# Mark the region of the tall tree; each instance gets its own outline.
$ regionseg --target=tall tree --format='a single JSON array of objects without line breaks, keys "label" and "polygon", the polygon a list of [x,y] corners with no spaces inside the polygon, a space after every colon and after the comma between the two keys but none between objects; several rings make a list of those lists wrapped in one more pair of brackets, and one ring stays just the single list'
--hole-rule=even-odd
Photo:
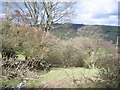
[{"label": "tall tree", "polygon": [[64,22],[69,20],[70,18],[74,13],[73,7],[75,3],[71,2],[46,2],[43,1],[39,2],[31,2],[15,3],[11,3],[17,8],[12,8],[14,9],[13,13],[14,11],[15,15],[12,14],[13,17],[14,15],[14,18],[18,16],[22,18],[18,18],[21,19],[25,22],[26,19],[26,22],[30,24],[31,26],[40,27],[43,29],[41,30],[48,31],[52,29],[52,24],[57,22],[64,23]]}]

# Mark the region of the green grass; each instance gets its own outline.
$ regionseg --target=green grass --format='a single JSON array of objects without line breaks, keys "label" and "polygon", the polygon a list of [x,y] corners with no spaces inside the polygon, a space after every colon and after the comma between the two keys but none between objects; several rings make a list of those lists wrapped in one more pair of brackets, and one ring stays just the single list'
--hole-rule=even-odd
[{"label": "green grass", "polygon": [[43,84],[41,79],[36,79],[34,80],[28,80],[25,86],[27,88],[34,88],[32,87],[37,88],[38,88],[42,86]]},{"label": "green grass", "polygon": [[25,56],[21,54],[18,55],[18,60],[25,60]]},{"label": "green grass", "polygon": [[59,79],[69,77],[73,77],[73,76],[77,78],[81,77],[83,73],[85,76],[91,77],[93,75],[97,75],[98,72],[96,71],[98,70],[92,69],[78,68],[70,68],[66,69],[62,68],[57,70],[52,70],[48,73],[44,75],[40,76],[43,78],[47,81],[50,80],[57,78],[61,78]]},{"label": "green grass", "polygon": [[64,79],[65,78],[70,78],[70,79],[74,77],[75,78],[79,78],[83,77],[83,75],[90,78],[90,77],[95,76],[99,75],[98,74],[98,70],[96,69],[92,69],[78,68],[66,68],[68,69],[63,68],[59,68],[57,69],[58,68],[54,69],[49,72],[45,74],[40,76],[39,79],[33,80],[29,80],[26,86],[29,87],[34,86],[35,87],[42,86],[42,84],[44,84],[48,82],[49,82],[53,83],[51,81]]},{"label": "green grass", "polygon": [[9,79],[11,80],[3,78],[2,81],[2,85],[5,86],[13,88],[18,84],[20,83],[20,80],[18,79]]},{"label": "green grass", "polygon": [[[30,88],[30,87],[34,87],[38,88],[47,83],[47,82],[51,82],[52,83],[51,81],[57,80],[61,80],[66,78],[70,79],[74,77],[75,78],[79,78],[83,77],[83,75],[90,78],[90,77],[95,76],[97,76],[99,74],[97,69],[92,69],[78,68],[70,67],[72,68],[65,68],[67,69],[63,68],[55,68],[53,69],[49,72],[45,74],[41,75],[36,79],[32,77],[31,78],[33,79],[29,79],[26,84],[25,87]],[[2,82],[3,85],[7,85],[9,87],[14,87],[21,81],[18,79],[13,79],[9,80],[4,78],[3,77]]]}]

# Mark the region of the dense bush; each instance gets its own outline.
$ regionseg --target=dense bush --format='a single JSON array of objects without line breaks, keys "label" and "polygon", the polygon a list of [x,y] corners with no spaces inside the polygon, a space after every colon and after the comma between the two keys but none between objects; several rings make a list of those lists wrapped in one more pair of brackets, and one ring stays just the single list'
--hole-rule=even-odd
[{"label": "dense bush", "polygon": [[71,66],[74,67],[83,66],[84,62],[83,63],[84,58],[84,54],[80,50],[73,47],[72,42],[71,40],[65,41],[61,41],[63,40],[59,41],[59,43],[57,43],[54,47],[53,45],[50,51],[46,57],[46,60],[51,63],[55,66],[63,67],[67,67]]},{"label": "dense bush", "polygon": [[117,52],[115,44],[112,43],[114,42],[104,40],[105,35],[104,37],[103,33],[102,35],[99,30],[92,30],[90,31],[88,26],[88,29],[86,31],[81,29],[79,31],[80,36],[72,39],[73,47],[77,49],[78,50],[79,50],[84,53],[85,57],[83,58],[85,63],[84,62],[84,66],[88,68],[92,68],[96,67],[95,65],[97,60],[99,57],[103,57],[104,55],[113,54],[117,53]]},{"label": "dense bush", "polygon": [[81,51],[78,49],[74,48],[72,43],[74,43],[70,40],[67,42],[62,42],[64,43],[62,51],[63,53],[63,62],[64,66],[75,66],[75,67],[79,66],[83,66],[83,60],[84,56],[82,52],[83,51]]},{"label": "dense bush", "polygon": [[3,56],[8,58],[6,59],[10,59],[9,58],[14,56],[18,50],[18,47],[16,47],[16,43],[17,43],[19,42],[15,39],[17,38],[14,38],[14,34],[11,34],[12,30],[12,24],[8,21],[9,22],[4,21],[6,22],[2,22],[2,26],[0,30],[1,30],[2,38],[2,58]]},{"label": "dense bush", "polygon": [[[94,29],[92,32],[88,33],[89,29],[87,32],[83,32],[83,30],[80,30],[79,32],[80,34],[81,35],[74,38],[72,38],[68,40],[61,40],[50,32],[43,32],[40,28],[36,28],[27,26],[16,26],[10,22],[8,22],[4,21],[2,26],[3,26],[1,30],[2,30],[3,37],[2,40],[2,47],[3,51],[2,54],[9,53],[14,54],[22,54],[31,59],[42,60],[48,61],[49,63],[54,64],[58,66],[80,66],[91,67],[95,66],[98,59],[106,54],[111,54],[116,53],[116,49],[114,44],[112,44],[112,42],[105,41],[101,36],[101,33],[99,36],[99,29],[96,33]],[[10,56],[9,54],[7,55]]]},{"label": "dense bush", "polygon": [[[32,58],[33,58],[37,57],[41,59],[41,58],[45,57],[47,52],[49,51],[49,47],[55,45],[55,44],[57,41],[56,37],[51,34],[48,31],[47,33],[42,31],[41,29],[27,26],[16,26],[13,24],[10,23],[12,22],[3,21],[2,26],[3,26],[1,30],[1,34],[3,35],[2,40],[2,48],[4,52],[13,52],[14,50],[14,53],[19,54],[21,53]],[[2,54],[4,54],[3,52]],[[10,51],[11,50],[13,51]]]},{"label": "dense bush", "polygon": [[[49,32],[43,32],[41,29],[27,26],[17,26],[13,24],[10,22],[5,21],[1,24],[3,24],[3,26],[1,30],[2,38],[2,56],[3,58],[7,57],[7,58],[3,60],[12,60],[12,61],[16,59],[11,59],[20,54],[22,54],[24,55],[27,62],[25,64],[27,65],[26,68],[27,70],[27,67],[31,67],[34,71],[34,69],[40,69],[41,71],[41,64],[39,64],[43,61],[48,64],[44,64],[43,63],[42,69],[43,67],[43,70],[50,66],[49,63],[51,63],[52,62],[47,63],[47,59],[46,59],[48,55],[49,52],[50,54],[51,47],[55,47],[57,42],[58,42],[58,39],[53,35]],[[31,66],[28,65],[26,64],[30,62],[31,62]],[[13,64],[17,62],[16,60]]]},{"label": "dense bush", "polygon": [[63,56],[61,52],[59,51],[61,50],[54,50],[54,49],[50,51],[46,57],[46,61],[47,61],[52,64],[53,68],[54,66],[57,67],[62,67],[63,66],[62,62]]},{"label": "dense bush", "polygon": [[119,76],[120,78],[118,71],[119,73],[119,67],[118,56],[116,55],[109,55],[99,58],[98,62],[97,60],[97,65],[99,69],[100,67],[100,75],[103,80],[105,80],[105,86],[111,88],[117,88],[118,86],[119,80]]}]

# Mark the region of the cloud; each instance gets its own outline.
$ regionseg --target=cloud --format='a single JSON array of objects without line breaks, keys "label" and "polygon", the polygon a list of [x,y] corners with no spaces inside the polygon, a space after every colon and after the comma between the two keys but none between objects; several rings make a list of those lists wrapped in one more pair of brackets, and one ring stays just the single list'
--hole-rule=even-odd
[{"label": "cloud", "polygon": [[5,14],[0,14],[0,18],[4,18],[5,16]]},{"label": "cloud", "polygon": [[101,0],[79,0],[79,1],[76,5],[76,14],[77,14],[73,21],[74,23],[78,23],[93,24],[100,24],[104,25],[102,24],[111,25],[117,25],[118,23],[118,1],[120,0],[103,0],[105,1]]},{"label": "cloud", "polygon": [[[78,1],[78,2],[75,7],[76,11],[74,12],[76,12],[76,16],[72,18],[73,23],[77,23],[90,24],[94,24],[109,25],[118,25],[118,1],[120,0],[76,0],[74,1]],[[3,13],[1,8],[0,10],[0,19],[2,16],[2,18],[6,15],[1,13]],[[2,5],[0,2],[0,7],[2,7]],[[26,8],[25,10],[27,11]]]}]

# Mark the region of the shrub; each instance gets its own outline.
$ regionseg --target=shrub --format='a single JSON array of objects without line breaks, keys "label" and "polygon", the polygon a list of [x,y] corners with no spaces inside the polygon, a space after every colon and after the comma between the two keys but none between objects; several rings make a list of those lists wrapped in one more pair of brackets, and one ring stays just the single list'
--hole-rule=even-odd
[{"label": "shrub", "polygon": [[87,37],[89,36],[80,36],[75,38],[71,40],[72,46],[76,49],[82,52],[84,56],[84,66],[88,68],[94,68],[95,66],[95,64],[98,58],[104,56],[106,54],[113,54],[117,53],[117,52],[116,48],[114,44],[112,44],[112,42],[107,41],[102,38],[101,38],[98,36],[96,36],[97,34],[94,35],[90,37],[91,36]]},{"label": "shrub", "polygon": [[106,83],[105,84],[106,87],[111,88],[117,88],[118,87],[119,79],[119,75],[118,73],[119,71],[118,72],[119,68],[118,56],[116,55],[106,55],[106,56],[99,58],[98,62],[97,60],[97,65],[99,69],[100,67],[100,75],[103,80],[105,80]]},{"label": "shrub", "polygon": [[83,52],[78,49],[74,47],[73,42],[74,41],[70,40],[65,42],[64,40],[62,43],[63,46],[61,47],[63,47],[61,52],[63,53],[63,64],[65,67],[70,66],[75,66],[75,67],[79,66],[83,66],[83,62],[84,54],[82,53]]},{"label": "shrub", "polygon": [[33,57],[35,58],[36,56],[40,58],[42,58],[44,53],[44,56],[46,55],[45,53],[47,53],[49,48],[50,47],[56,44],[57,42],[57,38],[49,32],[43,32],[40,28],[36,28],[28,26],[17,26],[11,23],[12,22],[3,21],[2,26],[3,26],[1,30],[2,36],[3,34],[2,41],[2,48],[4,49],[3,51],[7,50],[6,52],[8,52],[8,50],[11,50],[18,54],[21,53],[25,55],[26,56]]},{"label": "shrub", "polygon": [[14,57],[16,53],[17,50],[18,52],[18,47],[16,47],[16,43],[18,43],[18,41],[14,38],[14,34],[10,33],[12,32],[12,26],[11,22],[7,21],[9,22],[5,21],[2,23],[1,31],[2,37],[2,57],[7,57],[8,60],[10,57]]},{"label": "shrub", "polygon": [[60,67],[61,66],[62,68],[62,61],[63,57],[61,52],[59,51],[61,50],[52,49],[48,54],[46,57],[46,61],[49,63],[51,63],[53,67],[55,66],[56,67]]}]

